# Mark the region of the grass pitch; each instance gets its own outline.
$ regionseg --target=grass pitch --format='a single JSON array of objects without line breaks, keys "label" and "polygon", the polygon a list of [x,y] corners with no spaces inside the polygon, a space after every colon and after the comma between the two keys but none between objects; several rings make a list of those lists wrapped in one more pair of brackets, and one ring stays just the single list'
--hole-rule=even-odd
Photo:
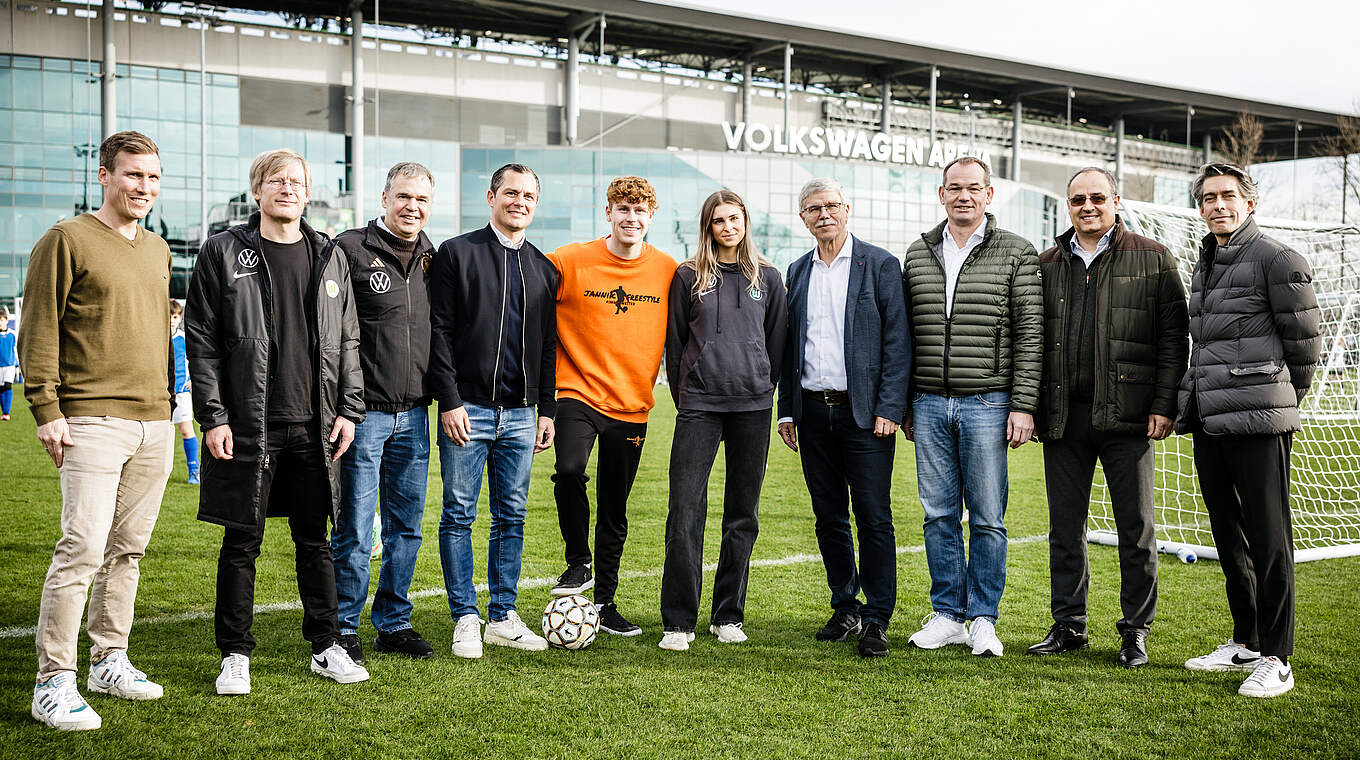
[{"label": "grass pitch", "polygon": [[[998,630],[1007,651],[1002,659],[973,658],[963,646],[927,653],[905,645],[930,603],[911,444],[899,439],[893,500],[899,555],[899,596],[886,659],[863,662],[851,643],[825,645],[811,637],[830,612],[799,460],[773,437],[748,598],[745,645],[720,645],[706,631],[706,608],[701,609],[699,637],[685,654],[660,651],[659,593],[673,408],[660,388],[630,509],[630,532],[618,602],[646,633],[630,640],[604,635],[586,651],[529,653],[489,646],[481,661],[459,660],[448,651],[452,630],[436,551],[440,485],[437,458],[431,465],[423,546],[416,571],[414,625],[436,646],[436,657],[420,663],[369,652],[370,682],[343,687],[309,673],[296,591],[287,523],[271,519],[258,569],[257,604],[276,606],[255,616],[252,695],[225,699],[213,693],[218,666],[211,621],[216,556],[222,529],[195,521],[197,487],[187,485],[181,452],[142,571],[131,653],[135,663],[166,688],[165,698],[143,704],[90,695],[105,724],[103,730],[66,736],[45,728],[27,716],[35,664],[31,627],[36,623],[41,584],[58,534],[60,502],[57,474],[35,440],[33,422],[22,402],[0,428],[0,646],[0,757],[52,758],[407,757],[842,757],[1360,757],[1360,643],[1354,590],[1360,585],[1360,557],[1298,566],[1296,690],[1280,699],[1253,700],[1236,696],[1241,674],[1193,674],[1180,664],[1229,638],[1231,630],[1218,564],[1183,565],[1162,557],[1158,617],[1149,642],[1152,665],[1134,672],[1115,668],[1118,573],[1114,548],[1092,546],[1091,649],[1057,658],[1028,658],[1023,650],[1048,628],[1047,518],[1039,447],[1032,444],[1011,455],[1008,580]],[[563,567],[550,475],[553,453],[545,452],[535,464],[526,531],[521,613],[533,625],[548,600],[548,583]],[[717,560],[723,464],[720,454],[711,484],[706,560]],[[487,520],[484,506],[474,534],[483,582]],[[83,640],[78,681],[84,685],[89,643]],[[374,632],[366,619],[360,634],[368,647]]]}]

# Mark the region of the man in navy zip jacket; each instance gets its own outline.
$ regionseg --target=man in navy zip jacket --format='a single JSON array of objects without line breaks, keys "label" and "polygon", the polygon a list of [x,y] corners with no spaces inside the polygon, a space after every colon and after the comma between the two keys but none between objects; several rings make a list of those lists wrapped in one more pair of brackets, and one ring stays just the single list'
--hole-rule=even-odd
[{"label": "man in navy zip jacket", "polygon": [[532,222],[540,188],[537,176],[526,166],[510,163],[494,172],[487,198],[492,214],[490,225],[443,242],[430,269],[432,336],[430,381],[440,409],[439,451],[443,478],[443,508],[439,531],[440,554],[451,613],[456,622],[451,651],[462,658],[479,658],[482,653],[481,623],[474,584],[471,533],[484,468],[490,471],[489,503],[492,516],[488,554],[489,616],[485,642],[527,650],[545,650],[547,642],[524,625],[515,608],[523,542],[523,530],[533,454],[551,447],[554,435],[557,269],[523,234]]}]

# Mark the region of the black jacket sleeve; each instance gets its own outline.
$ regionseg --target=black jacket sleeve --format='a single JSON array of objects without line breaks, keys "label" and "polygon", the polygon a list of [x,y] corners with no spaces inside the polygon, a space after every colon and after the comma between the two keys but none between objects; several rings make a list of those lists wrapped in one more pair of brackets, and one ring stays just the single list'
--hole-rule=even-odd
[{"label": "black jacket sleeve", "polygon": [[794,282],[797,259],[787,268],[784,282],[786,323],[787,327],[785,349],[781,362],[776,409],[776,419],[793,418],[793,403],[792,394],[801,392],[801,388],[795,378],[794,365],[797,360],[798,349],[795,341],[801,340],[800,325],[793,324],[788,316],[794,310],[791,308],[788,284]]},{"label": "black jacket sleeve", "polygon": [[457,268],[458,262],[453,241],[446,241],[434,255],[428,274],[432,330],[429,375],[431,388],[442,412],[453,410],[463,405],[457,386],[457,372],[454,360],[454,334],[458,312]]},{"label": "black jacket sleeve", "polygon": [[219,318],[221,286],[218,245],[212,238],[204,242],[198,255],[188,289],[184,319],[184,326],[195,419],[204,431],[229,423],[229,416],[224,402],[220,379],[225,359],[225,349],[219,333]]},{"label": "black jacket sleeve", "polygon": [[1012,334],[1012,358],[1013,374],[1011,394],[1011,411],[1033,414],[1037,411],[1042,375],[1043,331],[1044,312],[1042,291],[1039,278],[1039,265],[1037,252],[1031,244],[1026,243],[1021,253],[1010,284],[1009,305]]},{"label": "black jacket sleeve", "polygon": [[885,256],[875,270],[877,299],[882,327],[881,373],[878,397],[874,403],[873,415],[901,424],[908,405],[908,388],[911,374],[912,344],[905,299],[901,264],[893,256]]},{"label": "black jacket sleeve", "polygon": [[1284,248],[1269,261],[1267,275],[1268,295],[1274,324],[1280,338],[1285,362],[1299,402],[1306,395],[1321,357],[1321,315],[1316,296],[1311,268],[1305,257],[1290,249]]},{"label": "black jacket sleeve", "polygon": [[362,422],[365,416],[364,383],[362,364],[360,358],[360,331],[354,294],[350,274],[348,257],[343,249],[336,245],[334,253],[341,276],[337,278],[341,289],[342,312],[341,321],[340,363],[338,377],[337,416],[343,417],[357,424]]},{"label": "black jacket sleeve", "polygon": [[542,336],[542,353],[540,359],[539,390],[537,402],[537,416],[555,418],[556,404],[556,365],[557,327],[555,311],[560,279],[560,274],[555,266],[539,253],[539,261],[542,265],[548,286],[540,312]]},{"label": "black jacket sleeve", "polygon": [[668,307],[667,330],[665,345],[665,368],[668,385],[673,401],[678,409],[680,386],[683,379],[680,374],[681,364],[690,335],[689,318],[691,293],[693,278],[687,277],[685,273],[695,271],[690,267],[682,264],[676,270],[673,276],[668,295]]},{"label": "black jacket sleeve", "polygon": [[1151,413],[1174,419],[1177,415],[1179,387],[1187,366],[1189,350],[1189,330],[1187,300],[1177,262],[1172,254],[1162,249],[1159,264],[1158,309],[1157,320],[1158,336],[1154,394],[1150,408]]},{"label": "black jacket sleeve", "polygon": [[768,295],[764,322],[766,348],[770,364],[772,385],[777,385],[783,373],[784,356],[788,337],[787,312],[787,293],[781,277],[777,269],[773,267],[763,267],[761,271],[763,280],[762,287]]}]

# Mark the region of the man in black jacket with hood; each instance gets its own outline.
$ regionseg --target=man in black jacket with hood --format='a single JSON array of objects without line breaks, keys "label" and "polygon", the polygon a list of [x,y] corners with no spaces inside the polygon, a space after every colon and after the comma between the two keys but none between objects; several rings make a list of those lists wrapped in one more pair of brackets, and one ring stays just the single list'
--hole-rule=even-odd
[{"label": "man in black jacket with hood", "polygon": [[247,223],[209,237],[199,254],[188,294],[185,325],[196,418],[205,434],[199,519],[226,527],[218,562],[215,619],[216,643],[224,658],[216,685],[218,694],[233,695],[250,693],[249,658],[255,643],[252,635],[255,565],[262,544],[266,516],[287,516],[296,551],[296,572],[304,612],[303,635],[312,645],[311,671],[345,684],[366,680],[370,675],[339,646],[335,580],[326,521],[335,516],[340,496],[340,459],[353,439],[355,424],[363,420],[363,377],[359,359],[359,330],[346,259],[327,237],[302,222],[311,179],[305,160],[294,151],[278,150],[258,154],[250,168],[251,191],[260,209]]},{"label": "man in black jacket with hood", "polygon": [[364,374],[366,417],[356,428],[354,443],[342,459],[343,502],[332,536],[342,645],[357,663],[365,663],[357,631],[369,587],[375,500],[380,502],[382,526],[382,562],[370,617],[378,633],[373,648],[421,659],[433,656],[433,648],[411,627],[409,591],[421,542],[430,446],[427,408],[430,398],[425,377],[429,359],[430,325],[427,270],[434,248],[422,230],[428,220],[433,196],[433,176],[427,167],[415,162],[400,162],[390,169],[382,195],[383,214],[361,227],[337,235],[335,245],[347,257],[361,333],[360,356]]}]

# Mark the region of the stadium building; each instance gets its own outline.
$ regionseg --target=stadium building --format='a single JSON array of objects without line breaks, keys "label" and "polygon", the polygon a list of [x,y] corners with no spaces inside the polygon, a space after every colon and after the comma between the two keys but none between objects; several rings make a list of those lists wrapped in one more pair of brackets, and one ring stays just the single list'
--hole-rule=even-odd
[{"label": "stadium building", "polygon": [[1098,76],[843,32],[632,0],[565,2],[478,0],[382,2],[239,2],[230,7],[189,4],[18,0],[4,5],[0,63],[0,303],[20,297],[29,250],[50,224],[99,204],[96,149],[104,133],[136,128],[159,142],[164,170],[162,195],[146,225],[168,239],[177,257],[172,293],[181,296],[201,238],[249,215],[248,163],[261,150],[288,146],[310,159],[314,186],[308,217],[315,226],[335,233],[376,215],[385,169],[399,160],[421,160],[436,174],[436,205],[427,231],[436,242],[486,222],[485,193],[492,170],[514,160],[535,168],[545,184],[531,236],[542,249],[603,235],[602,189],[612,176],[637,173],[653,180],[663,203],[648,240],[681,259],[696,249],[698,206],[710,191],[727,186],[747,199],[758,244],[779,265],[812,246],[795,210],[798,188],[812,176],[833,175],[850,188],[854,233],[899,253],[942,216],[936,196],[940,166],[958,154],[982,155],[996,171],[998,220],[1043,248],[1067,223],[1059,192],[1076,167],[1102,164],[1121,177],[1125,198],[1186,206],[1190,178],[1239,112],[1263,119],[1267,149],[1283,157],[1317,155],[1323,137],[1335,133],[1337,114]]}]

